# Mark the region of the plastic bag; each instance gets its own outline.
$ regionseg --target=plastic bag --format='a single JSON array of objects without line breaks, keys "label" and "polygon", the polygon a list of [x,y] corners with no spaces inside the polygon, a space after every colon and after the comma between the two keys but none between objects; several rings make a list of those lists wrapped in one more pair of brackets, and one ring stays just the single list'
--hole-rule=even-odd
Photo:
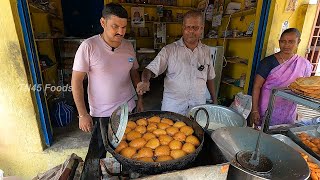
[{"label": "plastic bag", "polygon": [[252,96],[248,95],[244,95],[242,92],[238,92],[240,93],[237,93],[233,102],[229,107],[239,112],[246,120],[249,115],[251,111],[252,107]]}]

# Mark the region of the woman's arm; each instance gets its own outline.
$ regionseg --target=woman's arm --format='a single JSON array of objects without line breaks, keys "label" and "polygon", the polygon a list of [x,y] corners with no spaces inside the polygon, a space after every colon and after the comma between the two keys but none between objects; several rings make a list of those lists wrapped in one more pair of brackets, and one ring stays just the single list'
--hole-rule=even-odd
[{"label": "woman's arm", "polygon": [[259,124],[260,119],[259,106],[259,100],[260,96],[261,88],[263,85],[265,81],[265,79],[261,76],[258,73],[255,77],[253,88],[252,99],[252,106],[251,117],[252,123]]}]

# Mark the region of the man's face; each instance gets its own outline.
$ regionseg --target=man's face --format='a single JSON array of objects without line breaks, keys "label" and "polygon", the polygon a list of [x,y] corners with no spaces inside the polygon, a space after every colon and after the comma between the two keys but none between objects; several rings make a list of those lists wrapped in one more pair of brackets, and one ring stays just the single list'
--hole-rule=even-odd
[{"label": "man's face", "polygon": [[279,41],[280,50],[284,53],[289,54],[291,54],[295,52],[293,51],[297,48],[300,41],[300,40],[296,35],[296,34],[292,32],[293,33],[287,33],[283,34]]},{"label": "man's face", "polygon": [[106,37],[108,41],[117,42],[121,42],[126,32],[127,20],[126,18],[120,18],[116,16],[112,15],[112,16],[107,19],[106,19],[102,17],[100,20],[101,26],[103,27],[105,36]]},{"label": "man's face", "polygon": [[199,17],[192,17],[185,19],[185,20],[183,24],[182,31],[184,41],[188,43],[193,43],[198,42],[201,36],[201,35],[203,28],[203,23],[201,18]]}]

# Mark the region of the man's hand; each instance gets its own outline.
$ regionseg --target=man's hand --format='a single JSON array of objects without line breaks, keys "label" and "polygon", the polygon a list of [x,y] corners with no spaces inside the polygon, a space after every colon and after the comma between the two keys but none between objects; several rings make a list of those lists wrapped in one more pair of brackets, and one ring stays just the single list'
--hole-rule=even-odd
[{"label": "man's hand", "polygon": [[137,102],[137,104],[136,111],[139,112],[143,112],[144,111],[143,100],[142,98],[139,98]]},{"label": "man's hand", "polygon": [[79,118],[79,127],[82,131],[87,132],[91,132],[93,127],[93,123],[92,118],[90,115],[86,115],[84,116]]},{"label": "man's hand", "polygon": [[150,84],[149,80],[148,82],[142,82],[144,81],[140,82],[137,84],[136,93],[137,91],[138,95],[142,95],[148,91],[150,90]]}]

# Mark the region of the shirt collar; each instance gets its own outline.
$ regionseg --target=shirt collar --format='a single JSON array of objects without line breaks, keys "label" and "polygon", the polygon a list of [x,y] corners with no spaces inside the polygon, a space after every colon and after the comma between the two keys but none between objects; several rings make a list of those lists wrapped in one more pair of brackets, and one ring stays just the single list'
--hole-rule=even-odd
[{"label": "shirt collar", "polygon": [[[112,47],[106,42],[104,40],[102,36],[102,34],[98,34],[99,38],[103,43],[104,44],[105,44],[110,51],[112,51]],[[122,45],[123,45],[124,39],[122,39],[121,42],[121,44],[117,47],[113,50],[116,50],[121,49]]]},{"label": "shirt collar", "polygon": [[[176,40],[176,44],[183,47],[187,47],[186,46],[184,42],[182,36],[177,42]],[[199,40],[197,48],[200,47],[204,47],[204,44],[202,44],[201,40]]]}]

